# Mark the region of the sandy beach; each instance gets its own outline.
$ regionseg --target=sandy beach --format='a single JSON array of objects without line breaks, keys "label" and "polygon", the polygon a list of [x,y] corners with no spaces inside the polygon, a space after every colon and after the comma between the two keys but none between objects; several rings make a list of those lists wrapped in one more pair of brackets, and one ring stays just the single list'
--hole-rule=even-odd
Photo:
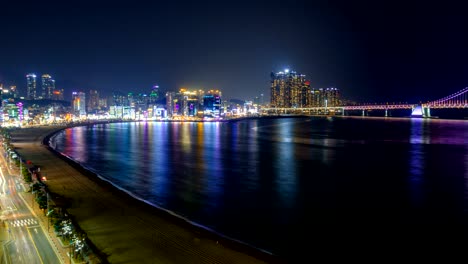
[{"label": "sandy beach", "polygon": [[236,242],[225,239],[205,230],[191,225],[169,214],[130,197],[123,192],[100,180],[94,175],[55,153],[47,146],[41,142],[46,136],[64,127],[45,126],[18,129],[11,132],[13,145],[22,158],[30,161],[41,168],[41,173],[47,177],[47,183],[49,190],[70,200],[72,204],[67,210],[73,217],[92,242],[106,257],[108,263],[280,263],[279,258]]}]

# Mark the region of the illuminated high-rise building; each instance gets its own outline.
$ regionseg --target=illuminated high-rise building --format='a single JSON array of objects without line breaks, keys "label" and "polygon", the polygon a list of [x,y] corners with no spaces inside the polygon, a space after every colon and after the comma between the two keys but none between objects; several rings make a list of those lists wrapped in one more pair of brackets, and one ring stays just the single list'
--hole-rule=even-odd
[{"label": "illuminated high-rise building", "polygon": [[341,104],[341,100],[340,93],[338,88],[313,88],[310,92],[308,98],[308,103],[310,107],[329,107],[340,106]]},{"label": "illuminated high-rise building", "polygon": [[99,98],[99,102],[98,105],[99,103],[99,108],[107,108],[108,103],[108,99],[106,98]]},{"label": "illuminated high-rise building", "polygon": [[160,90],[158,85],[154,85],[151,90],[151,91],[149,95],[148,102],[150,104],[155,104],[160,101],[162,96],[161,97],[162,93]]},{"label": "illuminated high-rise building", "polygon": [[203,103],[205,92],[204,90],[200,89],[198,91],[198,103],[200,107],[200,109],[203,109]]},{"label": "illuminated high-rise building", "polygon": [[3,84],[1,82],[0,85],[0,90],[2,105],[3,106],[5,105],[10,97],[10,94],[8,90],[3,88]]},{"label": "illuminated high-rise building", "polygon": [[74,114],[77,116],[85,116],[86,114],[86,100],[85,93],[83,92],[73,92],[72,95],[72,101]]},{"label": "illuminated high-rise building", "polygon": [[[194,90],[188,90],[184,88],[181,88],[178,93],[165,96],[170,96],[172,101],[170,104],[171,106],[172,115],[185,116],[197,116],[198,114],[200,103],[199,105],[199,100],[198,91]],[[169,113],[171,111],[168,111],[168,115]]]},{"label": "illuminated high-rise building", "polygon": [[13,95],[13,98],[18,98],[19,96],[17,87],[15,85],[11,85],[9,89],[11,94]]},{"label": "illuminated high-rise building", "polygon": [[43,74],[42,77],[42,93],[41,95],[42,99],[51,99],[54,91],[55,89],[55,80],[48,74]]},{"label": "illuminated high-rise building", "polygon": [[291,71],[287,69],[283,72],[271,73],[271,103],[270,101],[272,107],[285,108],[297,107],[298,108],[307,106],[307,95],[310,91],[310,83],[306,80],[305,75],[296,73],[295,71]]},{"label": "illuminated high-rise building", "polygon": [[175,98],[175,92],[166,92],[166,108],[168,116],[173,116],[174,114],[175,108],[174,103]]},{"label": "illuminated high-rise building", "polygon": [[221,112],[221,92],[218,90],[209,90],[204,96],[203,100],[204,116],[207,117],[214,117],[216,118],[220,116]]},{"label": "illuminated high-rise building", "polygon": [[323,105],[324,104],[323,95],[323,88],[317,88],[319,89],[313,88],[312,88],[309,93],[308,96],[308,107],[319,107]]},{"label": "illuminated high-rise building", "polygon": [[109,104],[112,106],[129,106],[128,96],[118,91],[114,91],[112,95],[112,102]]},{"label": "illuminated high-rise building", "polygon": [[18,96],[18,95],[16,86],[12,85],[13,86],[9,86],[9,89],[5,87],[1,84],[0,85],[0,90],[2,102],[4,100],[12,100],[19,97]]},{"label": "illuminated high-rise building", "polygon": [[342,105],[341,104],[341,97],[338,88],[329,87],[331,88],[327,88],[324,90],[326,102],[328,107],[333,107]]},{"label": "illuminated high-rise building", "polygon": [[31,100],[37,99],[36,98],[36,75],[33,73],[31,73],[26,75],[27,81],[27,95],[26,99]]},{"label": "illuminated high-rise building", "polygon": [[87,106],[88,113],[95,111],[99,109],[99,94],[97,90],[90,90],[89,93],[89,97],[88,101]]},{"label": "illuminated high-rise building", "polygon": [[185,91],[184,94],[184,103],[185,101],[184,108],[184,115],[189,116],[197,116],[199,109],[200,104],[199,103],[199,99],[198,92],[195,90],[191,91]]}]

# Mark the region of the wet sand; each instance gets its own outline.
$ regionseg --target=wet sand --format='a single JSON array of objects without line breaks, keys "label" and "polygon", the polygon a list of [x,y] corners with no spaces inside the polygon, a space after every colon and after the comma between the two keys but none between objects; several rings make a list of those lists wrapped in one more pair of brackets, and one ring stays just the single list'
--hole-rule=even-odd
[{"label": "wet sand", "polygon": [[56,153],[41,142],[46,136],[64,127],[45,126],[19,129],[11,132],[12,138],[12,143],[22,158],[40,166],[42,175],[47,177],[47,183],[49,190],[70,200],[71,204],[67,210],[73,217],[92,242],[106,256],[108,263],[285,263],[278,258],[267,253],[224,238],[188,223],[159,209],[155,208],[133,198],[104,181],[100,180],[92,173]]}]

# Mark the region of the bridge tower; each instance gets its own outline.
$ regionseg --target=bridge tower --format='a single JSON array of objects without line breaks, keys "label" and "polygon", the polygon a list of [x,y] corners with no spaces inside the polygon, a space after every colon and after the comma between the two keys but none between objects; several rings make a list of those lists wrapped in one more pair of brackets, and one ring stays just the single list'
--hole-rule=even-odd
[{"label": "bridge tower", "polygon": [[423,117],[425,117],[430,118],[431,116],[430,111],[430,107],[426,105],[424,105],[422,106],[423,112]]},{"label": "bridge tower", "polygon": [[425,105],[418,105],[412,109],[411,117],[418,117],[429,118],[430,116],[430,110],[429,106]]}]

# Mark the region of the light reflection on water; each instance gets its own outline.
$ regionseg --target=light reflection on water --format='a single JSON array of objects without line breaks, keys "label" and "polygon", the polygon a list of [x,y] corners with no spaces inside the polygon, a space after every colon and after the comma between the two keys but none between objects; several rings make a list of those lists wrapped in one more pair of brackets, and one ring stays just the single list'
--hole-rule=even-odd
[{"label": "light reflection on water", "polygon": [[424,195],[423,191],[425,162],[424,159],[424,144],[429,144],[430,138],[427,134],[428,126],[427,127],[428,121],[421,119],[411,119],[410,146],[410,168],[409,183],[411,191],[410,193],[414,206],[421,206],[423,199]]},{"label": "light reflection on water", "polygon": [[429,227],[433,235],[443,225],[455,229],[464,229],[460,219],[468,207],[466,200],[468,167],[468,121],[383,118],[286,118],[249,120],[229,123],[175,123],[154,122],[105,124],[67,129],[54,137],[58,150],[120,186],[152,204],[161,206],[208,227],[261,248],[286,256],[301,255],[295,248],[305,235],[313,241],[319,240],[324,244],[333,238],[347,239],[358,232],[360,236],[378,239],[377,235],[404,236],[406,232],[421,232],[423,238]]},{"label": "light reflection on water", "polygon": [[297,179],[296,168],[297,165],[295,163],[296,159],[295,155],[296,151],[296,144],[291,144],[294,135],[292,130],[293,126],[291,122],[284,122],[279,128],[279,133],[278,137],[286,139],[284,141],[278,144],[277,152],[275,154],[276,159],[272,161],[273,166],[275,166],[275,182],[278,193],[279,201],[284,204],[285,207],[290,207],[294,206],[294,199]]}]

